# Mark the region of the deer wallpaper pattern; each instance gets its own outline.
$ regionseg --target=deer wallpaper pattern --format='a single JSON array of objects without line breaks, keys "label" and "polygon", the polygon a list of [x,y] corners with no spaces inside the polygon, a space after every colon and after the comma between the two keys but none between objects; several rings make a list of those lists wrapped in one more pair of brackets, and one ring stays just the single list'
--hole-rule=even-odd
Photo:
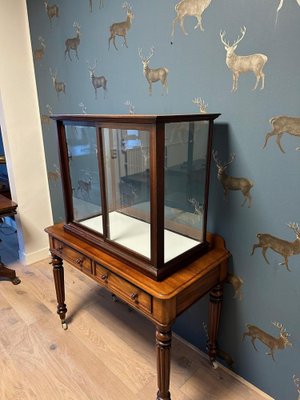
[{"label": "deer wallpaper pattern", "polygon": [[[300,93],[299,60],[300,1],[275,0],[133,0],[125,3],[121,0],[55,0],[47,2],[40,0],[27,0],[34,60],[53,212],[56,223],[64,219],[55,124],[49,117],[55,113],[164,113],[222,112],[217,121],[213,146],[215,157],[212,163],[208,230],[222,235],[232,255],[228,282],[225,286],[223,311],[219,337],[220,359],[229,359],[235,372],[277,399],[297,399],[299,394],[300,360],[300,257],[299,253],[300,231],[300,152],[300,117],[299,113]],[[201,323],[207,322],[207,298],[196,304],[179,318],[174,327],[175,332],[205,351],[206,336]]]}]

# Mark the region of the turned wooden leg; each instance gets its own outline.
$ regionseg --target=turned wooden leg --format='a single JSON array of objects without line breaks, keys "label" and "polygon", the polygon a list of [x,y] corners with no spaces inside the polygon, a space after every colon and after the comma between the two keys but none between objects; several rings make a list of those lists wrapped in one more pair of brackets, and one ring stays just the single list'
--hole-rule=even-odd
[{"label": "turned wooden leg", "polygon": [[53,272],[57,301],[57,313],[59,314],[61,321],[63,329],[67,329],[67,325],[65,321],[65,320],[67,309],[65,302],[65,298],[64,277],[64,273],[63,262],[61,258],[53,254],[52,257]]},{"label": "turned wooden leg", "polygon": [[171,327],[167,326],[166,327],[158,326],[156,328],[156,344],[157,366],[157,379],[158,385],[157,400],[171,400],[169,389],[170,381],[170,358],[171,342],[172,334]]},{"label": "turned wooden leg", "polygon": [[213,364],[216,358],[217,348],[217,335],[218,333],[220,316],[223,297],[223,286],[220,284],[210,291],[209,314],[208,319],[209,317],[208,326],[208,352],[211,363],[212,362]]}]

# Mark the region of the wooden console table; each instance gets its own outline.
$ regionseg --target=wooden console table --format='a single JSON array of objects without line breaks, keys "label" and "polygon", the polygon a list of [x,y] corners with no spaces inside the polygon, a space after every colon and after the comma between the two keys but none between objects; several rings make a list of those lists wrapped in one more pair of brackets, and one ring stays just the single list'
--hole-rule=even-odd
[{"label": "wooden console table", "polygon": [[[0,218],[3,218],[8,216],[12,216],[16,214],[17,204],[8,198],[2,195],[0,195]],[[11,280],[14,285],[18,284],[21,282],[19,278],[16,275],[15,271],[6,267],[2,262],[1,260],[0,263],[0,278],[7,278]]]},{"label": "wooden console table", "polygon": [[211,362],[215,361],[217,348],[216,343],[223,292],[223,283],[227,275],[227,262],[229,254],[221,237],[214,235],[208,236],[211,248],[207,253],[198,260],[181,269],[161,282],[157,282],[95,247],[88,244],[64,231],[63,224],[58,224],[45,229],[49,236],[55,286],[58,305],[57,310],[64,328],[67,329],[66,316],[67,308],[65,302],[63,259],[87,275],[131,306],[139,311],[156,325],[156,342],[158,389],[156,400],[170,400],[171,396],[169,391],[170,373],[171,327],[177,317],[199,299],[209,292],[210,297],[209,308],[208,337],[208,351]]}]

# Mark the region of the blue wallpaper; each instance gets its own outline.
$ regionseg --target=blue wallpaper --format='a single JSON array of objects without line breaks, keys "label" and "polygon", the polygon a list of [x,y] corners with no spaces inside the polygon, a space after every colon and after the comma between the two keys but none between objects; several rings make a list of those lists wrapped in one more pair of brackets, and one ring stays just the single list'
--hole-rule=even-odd
[{"label": "blue wallpaper", "polygon": [[[277,399],[297,399],[299,394],[300,359],[300,298],[299,215],[300,193],[300,123],[299,106],[300,98],[299,53],[300,13],[299,0],[225,0],[181,0],[132,0],[125,8],[122,0],[53,0],[46,9],[43,1],[27,0],[33,51],[54,219],[58,222],[64,218],[57,153],[55,124],[48,119],[50,113],[126,113],[130,111],[126,101],[130,101],[137,113],[184,113],[199,112],[199,106],[192,101],[199,96],[205,104],[207,112],[221,112],[222,116],[217,121],[213,148],[217,152],[212,166],[209,212],[209,230],[223,235],[231,254],[229,283],[225,285],[224,305],[220,330],[219,345],[227,362],[237,373]],[[205,350],[206,303],[206,299],[196,304],[176,321],[175,331],[200,348]],[[154,52],[148,63],[149,68],[167,68],[168,93],[164,91],[160,81],[153,83],[150,96],[140,54],[145,58],[151,55],[152,47]],[[112,39],[108,50],[111,25],[125,20],[131,12],[130,22],[125,29],[128,48],[123,44],[125,36],[115,36],[116,51]],[[188,15],[184,19],[185,35],[180,27],[179,19],[194,1],[202,18],[203,31],[198,27],[196,18]],[[99,86],[96,99],[89,69],[94,68],[94,76],[105,78],[107,91]],[[77,34],[80,39],[67,42],[71,60],[65,52],[67,39],[75,39]],[[233,75],[239,80],[236,90],[232,91]],[[240,205],[249,194],[253,197],[251,203]],[[274,133],[263,148],[268,131]],[[173,37],[171,24],[178,14]],[[254,243],[261,246],[251,255]],[[259,81],[257,89],[252,90],[258,77]],[[261,251],[266,251],[268,264]],[[225,201],[223,186],[228,192]],[[284,255],[289,267],[279,264],[285,262]],[[250,340],[255,340],[256,351]]]}]

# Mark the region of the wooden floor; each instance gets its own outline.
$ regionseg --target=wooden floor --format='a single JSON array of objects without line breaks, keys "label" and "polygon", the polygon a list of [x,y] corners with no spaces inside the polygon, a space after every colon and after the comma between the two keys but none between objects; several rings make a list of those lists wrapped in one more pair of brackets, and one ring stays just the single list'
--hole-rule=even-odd
[{"label": "wooden floor", "polygon": [[[154,332],[153,326],[135,311],[130,311],[126,305],[120,301],[114,302],[110,294],[67,264],[65,266],[66,294],[67,298],[69,329],[64,331],[61,327],[56,311],[56,302],[52,277],[52,267],[49,263],[50,259],[26,267],[16,264],[9,266],[15,269],[22,282],[16,286],[7,281],[0,281],[0,400],[154,400],[156,392],[156,370]],[[172,351],[171,378],[172,400],[256,400],[269,398],[240,382],[221,368],[214,370],[203,356],[174,337]]]}]

